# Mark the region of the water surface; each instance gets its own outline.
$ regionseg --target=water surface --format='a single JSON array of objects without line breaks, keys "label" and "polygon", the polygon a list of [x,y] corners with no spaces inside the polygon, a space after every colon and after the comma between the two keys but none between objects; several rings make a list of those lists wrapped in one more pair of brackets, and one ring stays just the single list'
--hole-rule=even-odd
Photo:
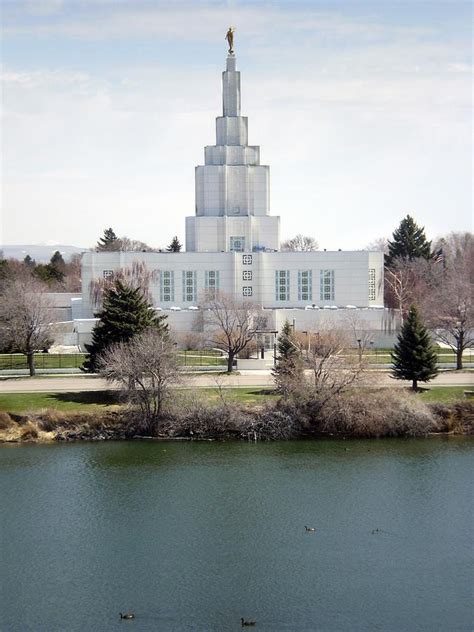
[{"label": "water surface", "polygon": [[[472,589],[472,438],[358,441],[282,442],[270,444],[159,442],[78,443],[62,445],[0,447],[0,489],[2,536],[0,559],[0,630],[7,632],[53,631],[224,631],[240,629],[240,616],[257,619],[257,631],[473,630]],[[133,610],[135,621],[119,621],[119,611]],[[304,525],[317,527],[316,533],[305,533]]]}]

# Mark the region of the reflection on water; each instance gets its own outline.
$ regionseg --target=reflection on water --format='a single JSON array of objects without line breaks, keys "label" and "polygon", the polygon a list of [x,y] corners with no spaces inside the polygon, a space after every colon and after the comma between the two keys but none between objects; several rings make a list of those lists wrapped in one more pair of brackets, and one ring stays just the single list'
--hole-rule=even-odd
[{"label": "reflection on water", "polygon": [[[134,630],[222,631],[239,629],[241,616],[257,619],[258,630],[472,630],[473,624],[470,588],[473,580],[470,532],[473,515],[471,488],[472,438],[416,440],[284,442],[266,444],[162,442],[129,442],[35,446],[4,446],[0,448],[2,535],[0,562],[1,631],[122,630],[124,625],[134,626]],[[119,621],[118,612],[130,610],[137,614],[134,622]],[[304,525],[316,526],[316,533],[305,532]]]}]

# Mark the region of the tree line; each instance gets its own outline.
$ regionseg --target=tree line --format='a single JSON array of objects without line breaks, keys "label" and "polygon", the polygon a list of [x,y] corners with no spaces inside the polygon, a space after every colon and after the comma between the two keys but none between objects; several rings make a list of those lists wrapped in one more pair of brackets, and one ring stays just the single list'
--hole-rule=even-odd
[{"label": "tree line", "polygon": [[[440,240],[433,246],[427,239],[423,228],[419,227],[411,216],[406,216],[392,235],[392,239],[376,246],[385,246],[385,288],[386,304],[399,311],[401,321],[405,322],[411,309],[415,307],[418,321],[429,329],[432,336],[448,345],[455,351],[457,368],[462,369],[462,352],[473,344],[474,331],[472,301],[474,274],[474,254],[472,233],[453,233]],[[55,252],[48,264],[37,264],[27,256],[23,262],[0,260],[0,350],[20,352],[27,356],[31,374],[34,374],[34,352],[48,348],[54,335],[51,316],[53,307],[47,296],[47,292],[64,289],[63,281],[69,265],[79,274],[80,268],[79,257],[69,264],[64,262],[61,253]],[[129,339],[121,329],[111,336],[106,344],[99,342],[109,303],[117,299],[115,322],[123,321],[133,336],[143,330],[134,326],[140,321],[140,310],[154,311],[150,302],[149,285],[153,275],[143,263],[136,262],[128,269],[120,270],[110,279],[98,279],[90,289],[94,302],[103,306],[99,314],[100,322],[94,332],[90,363],[92,368],[94,354],[103,350],[107,345]],[[201,314],[211,315],[213,323],[209,344],[224,351],[228,359],[228,370],[231,371],[235,357],[246,353],[255,345],[254,328],[255,309],[248,303],[239,303],[221,293],[220,297],[203,297],[203,305],[209,305]],[[99,251],[118,250],[146,245],[117,237],[112,228],[107,228],[94,248]],[[317,247],[316,240],[299,235],[291,247],[300,249]],[[179,252],[182,246],[175,236],[166,251]],[[161,317],[156,320],[163,326],[164,321]],[[145,303],[137,304],[139,296]]]},{"label": "tree line", "polygon": [[474,242],[472,233],[452,233],[438,240],[434,246],[427,239],[423,228],[418,226],[412,217],[407,215],[393,234],[392,240],[388,240],[385,258],[385,305],[398,310],[402,325],[411,308],[415,306],[421,318],[437,340],[453,349],[456,355],[456,369],[462,369],[463,351],[474,344],[473,298],[474,278]]}]

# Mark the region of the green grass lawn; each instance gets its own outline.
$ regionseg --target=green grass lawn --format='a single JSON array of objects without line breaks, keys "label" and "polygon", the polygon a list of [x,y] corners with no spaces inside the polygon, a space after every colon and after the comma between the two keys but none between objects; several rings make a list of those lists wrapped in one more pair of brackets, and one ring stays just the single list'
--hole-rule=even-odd
[{"label": "green grass lawn", "polygon": [[84,391],[79,392],[39,393],[16,393],[0,394],[0,411],[4,411],[16,413],[20,413],[36,411],[47,408],[58,410],[87,410],[102,409],[108,406],[117,405],[117,394],[109,391]]},{"label": "green grass lawn", "polygon": [[[0,411],[19,413],[30,412],[48,408],[58,410],[91,410],[98,409],[119,404],[117,394],[112,391],[84,391],[80,392],[38,393],[10,393],[0,394]],[[276,396],[271,389],[255,388],[233,388],[223,389],[223,396],[226,401],[234,401],[242,403],[257,403],[265,401]],[[217,402],[220,397],[218,390],[213,388],[199,389],[200,395],[210,401]],[[184,393],[191,393],[191,389],[182,389]]]},{"label": "green grass lawn", "polygon": [[[427,390],[423,390],[418,396],[423,402],[450,402],[457,400],[464,399],[464,391],[469,390],[473,390],[465,386],[458,387],[454,386],[447,386],[445,387],[426,387]],[[425,388],[423,384],[421,388]]]},{"label": "green grass lawn", "polygon": [[[109,391],[83,391],[81,392],[38,393],[22,393],[0,394],[0,411],[18,413],[31,412],[47,408],[67,411],[103,409],[109,406],[114,406],[118,404],[117,392]],[[240,388],[228,388],[222,389],[222,396],[227,401],[233,401],[246,404],[261,404],[276,399],[276,394],[271,388],[251,387],[244,387]],[[448,402],[463,398],[463,393],[466,387],[432,387],[416,395],[424,402]],[[199,395],[211,402],[217,402],[221,396],[217,388],[199,389]],[[182,389],[183,394],[191,393],[193,389]]]},{"label": "green grass lawn", "polygon": [[[222,389],[222,396],[216,388],[211,388],[199,389],[199,393],[209,401],[216,402],[222,397],[227,401],[234,401],[239,403],[254,404],[263,403],[278,397],[274,390],[269,387],[243,387],[239,388],[226,388]],[[191,389],[183,389],[185,392]]]}]

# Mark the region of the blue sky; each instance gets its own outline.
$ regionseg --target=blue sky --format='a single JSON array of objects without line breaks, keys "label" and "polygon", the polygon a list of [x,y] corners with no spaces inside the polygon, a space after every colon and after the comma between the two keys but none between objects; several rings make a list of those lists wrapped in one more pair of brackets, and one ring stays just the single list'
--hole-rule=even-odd
[{"label": "blue sky", "polygon": [[2,0],[2,215],[0,244],[54,242],[91,246],[106,227],[113,226],[116,232],[162,247],[177,233],[184,241],[184,217],[194,213],[194,166],[203,162],[203,146],[215,143],[214,120],[221,110],[220,82],[226,54],[225,31],[234,24],[238,68],[242,71],[243,113],[249,117],[249,143],[261,145],[262,163],[271,165],[271,213],[281,215],[283,238],[301,232],[315,236],[323,248],[361,248],[379,236],[390,235],[406,212],[413,215],[432,237],[454,230],[472,230],[471,2],[354,2],[187,2],[83,0]]}]

